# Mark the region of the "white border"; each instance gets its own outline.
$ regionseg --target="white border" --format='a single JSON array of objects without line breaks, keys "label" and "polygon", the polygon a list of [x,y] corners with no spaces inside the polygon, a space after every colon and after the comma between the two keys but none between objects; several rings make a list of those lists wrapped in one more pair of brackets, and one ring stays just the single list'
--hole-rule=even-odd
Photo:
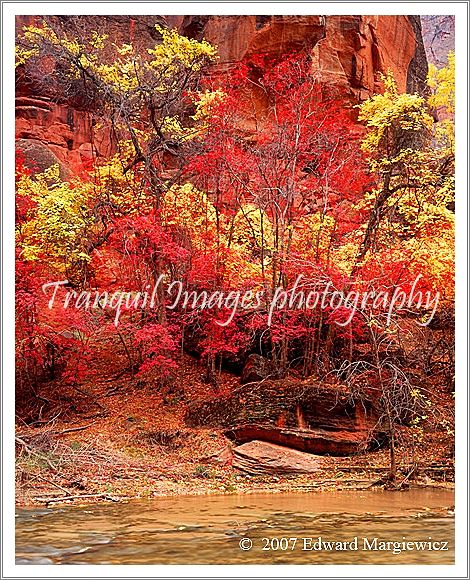
[{"label": "white border", "polygon": [[[82,577],[82,575],[98,577],[227,577],[398,577],[435,578],[456,577],[466,578],[467,543],[467,430],[468,426],[466,373],[467,369],[467,329],[463,322],[467,320],[467,247],[466,242],[467,224],[467,85],[467,3],[461,2],[328,3],[314,2],[255,3],[217,2],[153,3],[45,2],[3,3],[3,119],[2,144],[4,172],[2,176],[4,213],[2,217],[3,245],[2,263],[4,280],[3,297],[3,408],[3,516],[2,521],[4,577]],[[119,14],[147,15],[158,14],[228,14],[267,14],[274,14],[421,14],[455,14],[456,38],[457,102],[456,108],[457,178],[456,247],[457,254],[456,299],[457,324],[456,333],[456,468],[456,562],[455,566],[395,565],[322,565],[314,568],[310,565],[223,565],[201,566],[128,565],[122,566],[95,565],[81,566],[33,565],[23,566],[14,564],[14,371],[14,99],[14,15],[43,14],[90,14],[96,15]]]}]

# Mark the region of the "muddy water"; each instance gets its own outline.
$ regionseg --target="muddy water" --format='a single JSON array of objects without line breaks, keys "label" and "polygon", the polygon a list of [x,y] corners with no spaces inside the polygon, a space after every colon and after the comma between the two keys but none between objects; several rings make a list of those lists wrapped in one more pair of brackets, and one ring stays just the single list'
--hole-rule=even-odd
[{"label": "muddy water", "polygon": [[266,494],[161,498],[124,504],[107,504],[18,510],[16,521],[16,551],[18,564],[249,564],[257,563],[340,564],[452,564],[454,557],[454,522],[451,507],[455,501],[451,491],[418,489],[405,492],[385,492],[381,491],[297,494]]}]

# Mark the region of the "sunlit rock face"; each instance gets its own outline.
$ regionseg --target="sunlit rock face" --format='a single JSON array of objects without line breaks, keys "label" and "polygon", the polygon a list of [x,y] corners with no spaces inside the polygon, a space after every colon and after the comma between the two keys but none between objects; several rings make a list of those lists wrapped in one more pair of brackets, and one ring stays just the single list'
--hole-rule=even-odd
[{"label": "sunlit rock face", "polygon": [[220,66],[227,68],[239,61],[260,53],[279,58],[293,51],[304,48],[313,50],[313,66],[320,80],[345,89],[358,99],[368,97],[380,88],[378,73],[390,70],[394,73],[400,90],[406,91],[412,83],[419,89],[419,82],[423,83],[426,75],[423,65],[426,61],[419,18],[414,16],[180,16],[166,18],[169,25],[177,27],[181,33],[199,39],[203,38],[219,46]]},{"label": "sunlit rock face", "polygon": [[[84,32],[92,30],[105,31],[115,43],[132,43],[142,51],[158,42],[158,34],[153,26],[157,23],[176,27],[180,33],[192,38],[205,39],[218,46],[219,58],[213,74],[225,74],[241,60],[249,61],[256,54],[267,54],[269,62],[275,62],[293,51],[308,50],[312,55],[312,67],[319,81],[327,87],[329,95],[334,94],[351,104],[367,98],[381,89],[380,72],[393,71],[400,90],[423,91],[427,68],[427,64],[419,17],[409,16],[113,16],[104,17],[85,16],[81,17],[56,17]],[[64,172],[78,173],[92,155],[107,156],[116,149],[112,137],[106,130],[95,129],[92,109],[79,102],[72,102],[52,87],[38,91],[21,69],[18,73],[16,92],[16,139],[41,142],[61,162]],[[17,18],[17,32],[25,25],[39,22],[41,17],[27,16]],[[42,161],[46,157],[41,149]]]}]

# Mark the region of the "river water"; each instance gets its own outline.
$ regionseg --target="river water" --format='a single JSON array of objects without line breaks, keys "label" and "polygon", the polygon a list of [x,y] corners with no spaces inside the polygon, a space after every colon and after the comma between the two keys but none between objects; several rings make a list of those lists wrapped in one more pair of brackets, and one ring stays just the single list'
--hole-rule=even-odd
[{"label": "river water", "polygon": [[452,564],[454,560],[454,521],[451,507],[454,503],[453,491],[431,489],[417,489],[404,492],[369,491],[361,492],[232,495],[210,496],[179,496],[124,503],[58,507],[47,509],[18,509],[16,519],[16,548],[17,564],[295,564]]}]

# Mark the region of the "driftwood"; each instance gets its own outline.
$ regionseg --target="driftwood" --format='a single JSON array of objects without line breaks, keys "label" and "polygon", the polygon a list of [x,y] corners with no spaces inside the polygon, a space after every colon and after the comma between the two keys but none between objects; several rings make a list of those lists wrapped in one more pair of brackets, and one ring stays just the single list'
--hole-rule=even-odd
[{"label": "driftwood", "polygon": [[104,493],[100,493],[98,494],[89,494],[73,495],[61,496],[45,498],[35,498],[36,501],[43,502],[47,505],[47,504],[55,502],[67,501],[76,499],[99,498],[104,499],[115,502],[120,502],[119,498],[116,498]]},{"label": "driftwood", "polygon": [[[379,466],[358,465],[354,466],[341,466],[337,467],[337,471],[356,471],[360,470],[367,471],[387,471],[391,468],[384,466],[383,467]],[[455,467],[451,466],[445,466],[441,467],[429,466],[422,465],[418,468],[423,471],[453,471]]]},{"label": "driftwood", "polygon": [[91,423],[86,425],[78,427],[65,429],[61,431],[55,431],[51,432],[51,435],[61,435],[67,433],[85,430],[86,429],[92,426],[95,423]]}]

